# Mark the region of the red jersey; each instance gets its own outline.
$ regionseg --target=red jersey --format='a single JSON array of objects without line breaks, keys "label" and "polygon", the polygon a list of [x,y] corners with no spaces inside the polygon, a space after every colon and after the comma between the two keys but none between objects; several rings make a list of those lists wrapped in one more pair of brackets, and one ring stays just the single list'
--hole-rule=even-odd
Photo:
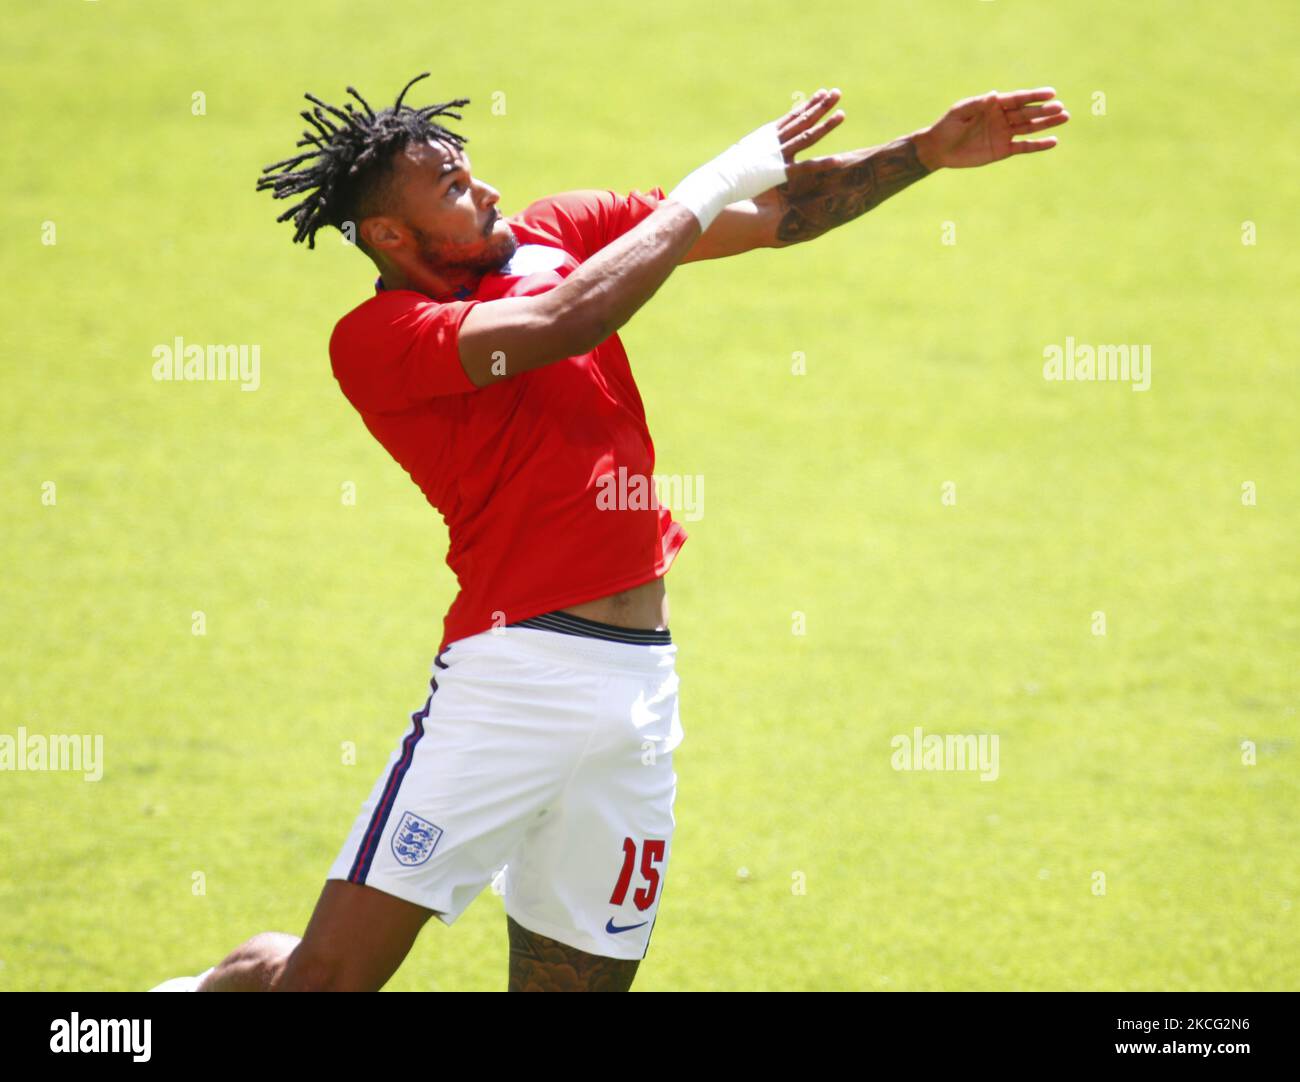
[{"label": "red jersey", "polygon": [[510,264],[482,278],[475,290],[431,298],[416,291],[383,289],[340,319],[329,342],[333,374],[366,425],[442,515],[450,535],[446,560],[460,587],[446,616],[440,651],[453,641],[507,623],[607,596],[663,576],[688,535],[656,499],[626,499],[628,491],[653,492],[654,449],[642,403],[622,344],[615,333],[591,351],[477,388],[463,371],[458,350],[459,327],[475,304],[551,290],[590,256],[648,216],[666,195],[657,186],[648,192],[574,191],[539,200],[507,220],[519,244]]}]

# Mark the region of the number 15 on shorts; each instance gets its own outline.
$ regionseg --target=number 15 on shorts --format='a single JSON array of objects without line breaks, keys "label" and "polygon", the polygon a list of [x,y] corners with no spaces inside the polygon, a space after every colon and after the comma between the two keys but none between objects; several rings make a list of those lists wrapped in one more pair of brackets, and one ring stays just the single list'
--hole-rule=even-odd
[{"label": "number 15 on shorts", "polygon": [[[664,859],[666,842],[662,839],[644,839],[640,849],[639,871],[644,884],[633,891],[632,900],[638,910],[644,911],[653,905],[660,883],[660,867]],[[638,866],[637,852],[638,848],[635,840],[628,836],[623,842],[623,864],[609,903],[613,905],[623,905],[634,873]]]}]

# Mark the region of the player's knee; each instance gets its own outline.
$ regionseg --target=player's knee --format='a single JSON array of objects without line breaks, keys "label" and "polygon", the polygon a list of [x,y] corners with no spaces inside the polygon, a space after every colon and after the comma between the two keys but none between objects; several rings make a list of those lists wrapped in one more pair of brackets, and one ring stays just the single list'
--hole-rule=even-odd
[{"label": "player's knee", "polygon": [[331,991],[341,968],[338,960],[317,952],[306,949],[300,943],[286,961],[274,985],[275,991]]},{"label": "player's knee", "polygon": [[377,990],[341,955],[300,944],[286,960],[274,985],[276,991],[334,992],[351,991],[373,991]]},{"label": "player's knee", "polygon": [[302,940],[298,937],[284,933],[268,932],[255,937],[245,945],[248,949],[245,964],[255,972],[260,984],[268,989],[273,987],[282,977],[287,962]]},{"label": "player's knee", "polygon": [[234,949],[206,978],[198,988],[203,991],[263,991],[271,989],[279,978],[288,959],[300,941],[298,937],[284,933],[269,932],[256,935]]}]

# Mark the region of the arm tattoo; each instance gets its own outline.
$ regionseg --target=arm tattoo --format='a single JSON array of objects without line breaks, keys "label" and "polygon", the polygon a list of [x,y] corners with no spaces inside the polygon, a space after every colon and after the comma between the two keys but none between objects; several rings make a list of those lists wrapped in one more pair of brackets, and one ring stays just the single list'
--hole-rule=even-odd
[{"label": "arm tattoo", "polygon": [[810,240],[870,210],[929,172],[918,158],[914,141],[907,136],[885,145],[794,163],[787,170],[788,181],[774,189],[778,194],[782,215],[777,230],[777,240],[784,245]]},{"label": "arm tattoo", "polygon": [[526,929],[508,917],[510,949],[509,962],[509,991],[629,991],[640,960],[625,960],[590,954]]}]

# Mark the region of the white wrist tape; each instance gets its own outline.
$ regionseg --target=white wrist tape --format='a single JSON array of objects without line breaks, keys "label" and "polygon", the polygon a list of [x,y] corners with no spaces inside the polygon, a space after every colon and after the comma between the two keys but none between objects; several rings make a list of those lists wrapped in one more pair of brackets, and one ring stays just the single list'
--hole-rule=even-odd
[{"label": "white wrist tape", "polygon": [[673,189],[667,198],[687,206],[699,220],[702,232],[706,230],[720,211],[730,203],[751,198],[786,181],[786,163],[782,154],[776,122],[772,121],[751,132],[714,159],[692,172]]}]

